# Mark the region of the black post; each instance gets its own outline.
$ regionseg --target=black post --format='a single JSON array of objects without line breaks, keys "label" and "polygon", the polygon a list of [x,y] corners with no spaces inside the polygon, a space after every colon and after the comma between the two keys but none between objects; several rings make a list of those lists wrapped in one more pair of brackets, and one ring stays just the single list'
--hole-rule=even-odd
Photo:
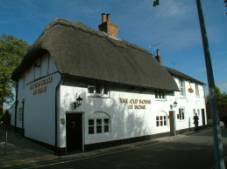
[{"label": "black post", "polygon": [[206,31],[204,18],[202,8],[201,0],[196,0],[197,7],[200,25],[201,32],[203,45],[204,54],[206,66],[208,83],[209,89],[209,93],[210,97],[209,97],[211,105],[213,127],[213,131],[214,147],[215,169],[225,169],[224,155],[223,150],[223,146],[221,133],[220,126],[219,118],[219,114],[217,106],[216,98],[215,93],[215,84],[212,67],[211,58],[209,48],[207,33]]}]

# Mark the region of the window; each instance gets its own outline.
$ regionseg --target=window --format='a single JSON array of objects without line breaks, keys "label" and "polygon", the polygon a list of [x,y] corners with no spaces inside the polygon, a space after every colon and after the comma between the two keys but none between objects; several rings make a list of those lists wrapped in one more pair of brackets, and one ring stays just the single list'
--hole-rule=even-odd
[{"label": "window", "polygon": [[102,133],[102,119],[97,119],[96,122],[96,132],[98,133]]},{"label": "window", "polygon": [[168,125],[167,124],[167,117],[165,116],[163,116],[164,120],[163,118],[164,122],[164,126]]},{"label": "window", "polygon": [[195,84],[195,90],[196,96],[199,96],[199,88],[198,84]]},{"label": "window", "polygon": [[157,127],[162,126],[167,126],[167,116],[156,116],[156,125]]},{"label": "window", "polygon": [[164,117],[160,116],[160,126],[163,126],[163,118]]},{"label": "window", "polygon": [[107,87],[104,87],[104,95],[108,95],[109,91]]},{"label": "window", "polygon": [[156,116],[156,126],[159,126],[159,116]]},{"label": "window", "polygon": [[200,109],[197,109],[197,115],[200,116]]},{"label": "window", "polygon": [[101,85],[94,86],[90,85],[89,87],[88,85],[88,93],[93,96],[97,96],[102,97],[108,96],[109,92],[108,88],[107,87],[99,86]]},{"label": "window", "polygon": [[104,130],[105,134],[107,132],[109,132],[109,119],[104,119]]},{"label": "window", "polygon": [[102,94],[102,87],[100,86],[96,86],[96,94]]},{"label": "window", "polygon": [[181,96],[185,96],[185,82],[183,80],[179,80],[179,84],[180,94]]},{"label": "window", "polygon": [[95,86],[88,86],[88,93],[93,94],[95,93]]},{"label": "window", "polygon": [[100,134],[109,133],[110,131],[110,125],[111,119],[110,121],[111,116],[108,113],[104,112],[95,112],[92,116],[93,116],[92,118],[90,117],[88,120],[88,134]]},{"label": "window", "polygon": [[[110,120],[107,118],[103,118],[105,119],[97,118],[99,119],[94,120],[96,119],[89,119],[88,122],[88,134],[93,134],[98,133],[96,134],[104,133],[108,133],[110,130]],[[96,127],[96,131],[95,129]]]},{"label": "window", "polygon": [[165,93],[164,92],[156,91],[155,94],[155,99],[165,99]]},{"label": "window", "polygon": [[185,112],[184,108],[179,108],[179,111],[177,115],[177,119],[182,120],[186,119],[185,118]]},{"label": "window", "polygon": [[193,114],[195,115],[197,113],[195,108],[194,110],[193,108]]},{"label": "window", "polygon": [[90,134],[94,134],[94,120],[93,119],[89,119],[88,122],[88,133]]}]

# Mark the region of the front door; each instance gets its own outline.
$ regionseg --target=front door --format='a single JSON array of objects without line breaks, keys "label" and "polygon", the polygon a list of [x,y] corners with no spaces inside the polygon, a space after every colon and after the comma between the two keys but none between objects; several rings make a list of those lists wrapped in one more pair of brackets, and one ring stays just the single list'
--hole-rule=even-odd
[{"label": "front door", "polygon": [[76,113],[74,114],[66,114],[66,126],[67,146],[67,150],[68,152],[73,151],[82,151],[82,145],[83,147],[82,138],[82,114]]},{"label": "front door", "polygon": [[202,123],[204,127],[205,125],[205,110],[203,109],[201,109],[202,115]]}]

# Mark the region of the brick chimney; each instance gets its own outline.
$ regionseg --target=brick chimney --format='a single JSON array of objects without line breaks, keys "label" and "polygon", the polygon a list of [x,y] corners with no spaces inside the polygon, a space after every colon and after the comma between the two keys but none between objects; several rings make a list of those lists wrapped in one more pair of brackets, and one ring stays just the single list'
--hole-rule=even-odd
[{"label": "brick chimney", "polygon": [[163,62],[161,60],[160,49],[158,49],[157,48],[156,53],[155,59],[161,64]]},{"label": "brick chimney", "polygon": [[99,26],[99,30],[104,32],[108,34],[108,35],[112,37],[117,38],[118,34],[118,26],[112,23],[110,19],[110,14],[108,13],[102,13],[101,16],[101,24]]}]

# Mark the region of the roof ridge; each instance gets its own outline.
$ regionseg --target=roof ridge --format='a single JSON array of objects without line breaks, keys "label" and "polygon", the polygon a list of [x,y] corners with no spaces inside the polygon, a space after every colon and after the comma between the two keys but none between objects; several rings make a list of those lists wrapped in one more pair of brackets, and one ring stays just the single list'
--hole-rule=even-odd
[{"label": "roof ridge", "polygon": [[[74,22],[64,19],[60,18],[56,18],[53,22],[49,23],[45,29],[44,29],[42,33],[39,37],[37,41],[43,41],[41,40],[45,33],[47,32],[53,27],[57,25],[62,25],[68,27],[72,27],[74,30],[75,28],[85,32],[88,33],[104,38],[113,44],[113,45],[121,47],[130,47],[140,51],[145,52],[152,56],[152,53],[151,53],[147,50],[143,48],[138,46],[135,44],[129,42],[125,40],[118,40],[110,37],[104,32],[98,31],[92,28],[90,28],[81,22]],[[33,43],[36,44],[36,43],[37,42]]]}]

